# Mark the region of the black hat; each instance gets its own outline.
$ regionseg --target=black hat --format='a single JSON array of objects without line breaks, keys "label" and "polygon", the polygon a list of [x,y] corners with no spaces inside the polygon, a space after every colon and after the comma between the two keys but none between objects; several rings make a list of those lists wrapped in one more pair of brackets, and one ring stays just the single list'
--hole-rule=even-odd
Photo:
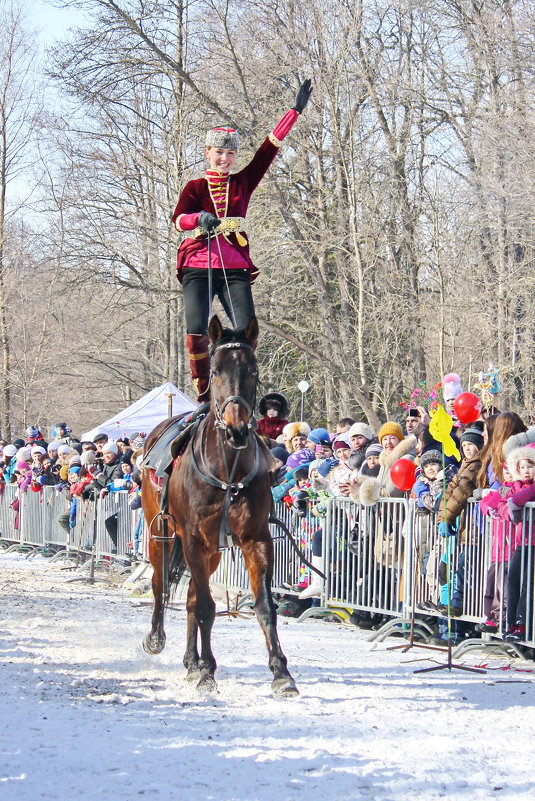
[{"label": "black hat", "polygon": [[278,460],[285,464],[289,456],[289,454],[281,444],[280,446],[275,447],[270,451],[273,457]]},{"label": "black hat", "polygon": [[474,444],[480,450],[482,449],[484,442],[483,437],[481,431],[477,428],[471,426],[462,433],[461,440],[461,446],[463,442],[470,442]]},{"label": "black hat", "polygon": [[258,405],[259,413],[263,416],[265,416],[267,412],[268,404],[278,406],[279,412],[279,417],[286,418],[289,412],[289,405],[287,399],[283,394],[273,390],[271,390],[261,398]]},{"label": "black hat", "polygon": [[437,463],[441,465],[442,463],[442,457],[441,453],[437,450],[431,449],[422,454],[419,459],[419,465],[421,469],[428,464]]},{"label": "black hat", "polygon": [[408,417],[421,417],[421,412],[417,409],[413,407],[408,409],[407,414]]}]

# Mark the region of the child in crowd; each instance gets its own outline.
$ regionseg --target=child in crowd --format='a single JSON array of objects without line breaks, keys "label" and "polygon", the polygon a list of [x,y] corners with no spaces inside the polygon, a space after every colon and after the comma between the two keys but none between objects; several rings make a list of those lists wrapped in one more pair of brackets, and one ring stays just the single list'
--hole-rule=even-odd
[{"label": "child in crowd", "polygon": [[[481,466],[480,452],[483,446],[483,436],[479,428],[469,427],[463,434],[461,438],[461,447],[462,461],[458,471],[447,486],[445,504],[440,502],[438,510],[438,529],[441,536],[446,537],[457,534],[462,542],[464,531],[464,513],[469,499],[472,495],[477,485],[477,476]],[[467,548],[473,547],[474,543],[468,543],[459,555],[457,570],[454,577],[453,592],[450,601],[450,615],[459,616],[463,614],[463,609],[465,585],[465,565]],[[447,611],[447,605],[442,605],[442,611]],[[442,571],[441,578],[445,577]]]},{"label": "child in crowd", "polygon": [[259,413],[263,416],[257,422],[257,426],[256,430],[259,435],[268,437],[274,441],[282,433],[283,429],[288,423],[287,417],[289,410],[288,402],[285,396],[281,393],[274,391],[270,391],[263,396],[259,402]]},{"label": "child in crowd", "polygon": [[513,485],[513,480],[505,462],[503,466],[503,484],[496,489],[486,491],[479,504],[480,512],[492,519],[492,534],[491,563],[487,572],[486,585],[484,599],[484,609],[485,619],[476,627],[479,631],[489,633],[497,633],[501,620],[505,613],[507,600],[507,585],[508,567],[514,548],[514,532],[512,524],[508,521],[500,518],[498,511]]},{"label": "child in crowd", "polygon": [[526,638],[526,611],[532,607],[535,561],[535,510],[524,510],[526,504],[535,501],[535,448],[529,445],[512,451],[507,458],[507,465],[514,483],[498,508],[498,513],[504,520],[509,520],[515,525],[514,536],[514,551],[510,560],[507,581],[507,631],[505,639],[512,642],[517,642]]}]

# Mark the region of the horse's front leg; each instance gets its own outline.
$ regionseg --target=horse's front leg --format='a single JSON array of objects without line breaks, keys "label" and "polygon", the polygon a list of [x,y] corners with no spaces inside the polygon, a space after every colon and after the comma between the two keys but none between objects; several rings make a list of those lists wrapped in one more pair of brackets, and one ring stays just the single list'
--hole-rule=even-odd
[{"label": "horse's front leg", "polygon": [[[186,559],[190,569],[192,588],[192,598],[191,609],[188,607],[188,647],[195,637],[194,655],[197,651],[197,631],[200,635],[201,647],[200,656],[197,656],[197,666],[200,676],[196,688],[204,692],[214,692],[217,688],[214,676],[217,665],[211,647],[211,632],[215,616],[215,604],[212,598],[209,585],[209,579],[212,571],[219,561],[219,554],[208,555],[203,547],[191,537],[184,542]],[[194,618],[190,624],[190,612]],[[188,603],[191,595],[188,591]]]},{"label": "horse's front leg", "polygon": [[277,619],[276,610],[271,591],[271,585],[273,570],[273,545],[268,531],[263,540],[245,542],[241,547],[245,562],[248,571],[255,600],[254,608],[265,637],[269,656],[269,666],[273,674],[272,691],[275,696],[293,697],[299,694],[296,684],[287,667],[287,660],[280,645],[277,630]]},{"label": "horse's front leg", "polygon": [[164,583],[163,548],[167,547],[169,551],[169,559],[172,548],[172,543],[167,543],[151,540],[150,547],[150,558],[153,568],[152,587],[154,598],[154,605],[152,619],[152,626],[151,630],[145,637],[142,643],[144,650],[148,653],[153,655],[161,653],[165,647],[166,639],[164,627],[164,616],[166,599],[164,596]]},{"label": "horse's front leg", "polygon": [[196,596],[194,583],[191,578],[188,586],[187,601],[186,605],[187,613],[187,639],[186,650],[183,659],[183,663],[187,671],[186,680],[191,681],[200,679],[198,643],[197,642],[198,627],[195,615]]}]

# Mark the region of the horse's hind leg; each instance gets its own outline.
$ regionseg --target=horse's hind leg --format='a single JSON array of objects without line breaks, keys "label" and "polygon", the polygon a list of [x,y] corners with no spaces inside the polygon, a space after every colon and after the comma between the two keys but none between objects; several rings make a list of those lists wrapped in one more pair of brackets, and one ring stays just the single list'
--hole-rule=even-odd
[{"label": "horse's hind leg", "polygon": [[268,533],[266,541],[250,541],[242,545],[242,551],[250,579],[255,601],[254,609],[265,637],[269,656],[269,666],[273,674],[272,690],[274,695],[279,696],[291,697],[299,694],[296,684],[287,667],[287,660],[283,652],[278,638],[276,609],[271,592],[271,584],[273,569],[273,545]]},{"label": "horse's hind leg", "polygon": [[164,628],[164,616],[165,606],[163,572],[163,547],[172,548],[166,543],[162,543],[151,541],[151,561],[154,569],[152,581],[152,586],[154,598],[154,606],[152,618],[152,626],[151,630],[145,637],[142,643],[144,650],[148,653],[153,655],[161,653],[165,647],[166,639]]}]

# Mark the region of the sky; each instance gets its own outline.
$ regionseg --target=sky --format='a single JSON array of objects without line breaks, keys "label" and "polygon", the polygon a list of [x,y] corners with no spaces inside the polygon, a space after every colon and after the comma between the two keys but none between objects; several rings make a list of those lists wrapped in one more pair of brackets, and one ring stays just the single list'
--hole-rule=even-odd
[{"label": "sky", "polygon": [[56,7],[51,3],[44,0],[33,0],[28,6],[28,11],[31,22],[37,30],[40,42],[43,48],[51,45],[58,39],[65,38],[68,34],[69,27],[77,26],[83,23],[84,16],[81,10],[77,8],[60,8]]}]

